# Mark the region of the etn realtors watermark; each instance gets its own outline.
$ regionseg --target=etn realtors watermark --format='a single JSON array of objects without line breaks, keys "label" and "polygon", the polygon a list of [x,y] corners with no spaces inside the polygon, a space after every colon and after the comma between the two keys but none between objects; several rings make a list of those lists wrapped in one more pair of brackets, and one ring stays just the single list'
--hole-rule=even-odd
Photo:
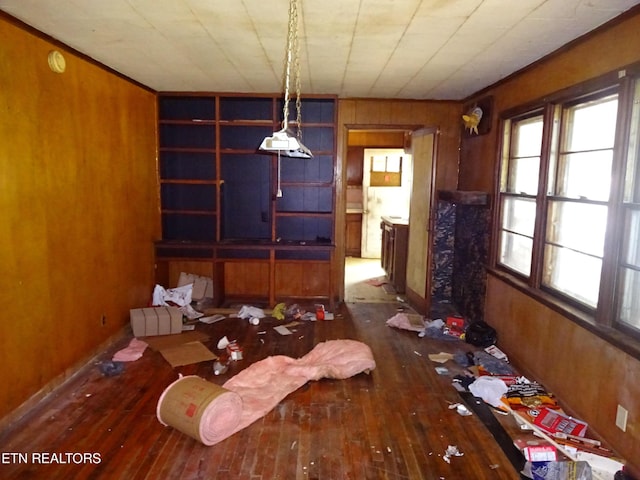
[{"label": "etn realtors watermark", "polygon": [[101,464],[101,454],[96,452],[40,452],[0,452],[0,464],[75,464],[79,465],[86,464]]}]

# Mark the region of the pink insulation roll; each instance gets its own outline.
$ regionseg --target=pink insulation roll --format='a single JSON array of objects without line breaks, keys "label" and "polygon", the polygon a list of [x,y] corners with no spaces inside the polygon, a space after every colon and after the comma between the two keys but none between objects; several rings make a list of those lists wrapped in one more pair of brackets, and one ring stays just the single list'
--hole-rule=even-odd
[{"label": "pink insulation roll", "polygon": [[165,389],[158,402],[157,417],[162,424],[171,426],[207,445],[214,445],[254,422],[269,412],[288,395],[309,381],[325,378],[346,379],[357,374],[374,370],[376,366],[371,350],[367,345],[353,340],[341,339],[319,343],[307,354],[297,359],[281,355],[268,357],[251,365],[237,374],[220,387],[199,377],[194,376],[182,377]]},{"label": "pink insulation roll", "polygon": [[164,425],[173,427],[206,445],[212,445],[226,438],[235,432],[242,416],[242,399],[237,393],[230,391],[196,376],[184,376],[169,385],[163,392],[158,401],[156,412],[158,420]]}]

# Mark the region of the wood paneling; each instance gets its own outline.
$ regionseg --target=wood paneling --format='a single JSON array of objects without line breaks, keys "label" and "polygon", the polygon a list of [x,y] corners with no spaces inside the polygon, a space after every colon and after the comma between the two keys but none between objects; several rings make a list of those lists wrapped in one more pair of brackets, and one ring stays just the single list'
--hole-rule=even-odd
[{"label": "wood paneling", "polygon": [[228,261],[224,263],[224,285],[225,297],[230,296],[253,296],[261,298],[269,298],[270,268],[268,261]]},{"label": "wood paneling", "polygon": [[[0,389],[0,418],[7,422],[7,414],[19,415],[17,408],[35,394],[42,395],[76,365],[128,323],[128,309],[147,304],[153,285],[153,241],[159,237],[155,142],[156,103],[154,94],[107,71],[63,48],[37,37],[0,16],[0,202],[3,217],[0,223],[0,265],[0,298],[3,305],[3,320],[0,324],[0,356],[6,388]],[[66,72],[56,74],[49,69],[47,56],[54,47],[62,52],[66,60]]]},{"label": "wood paneling", "polygon": [[338,156],[337,161],[336,202],[336,253],[334,257],[334,298],[344,299],[344,273],[346,208],[345,203],[347,178],[346,169],[348,146],[348,134],[353,130],[359,131],[390,130],[416,130],[423,127],[432,127],[437,130],[436,177],[434,181],[436,189],[457,189],[458,157],[460,143],[462,106],[461,102],[408,100],[352,99],[339,100],[337,139]]},{"label": "wood paneling", "polygon": [[[640,367],[638,361],[576,324],[493,276],[489,275],[487,287],[487,301],[485,316],[488,322],[498,330],[499,347],[508,354],[510,360],[520,371],[541,382],[560,399],[563,407],[576,417],[586,421],[591,429],[606,440],[622,455],[630,461],[637,461],[637,453],[640,446],[640,432],[638,419],[640,415]],[[616,410],[618,403],[629,411],[629,423],[624,433],[615,426]]]},{"label": "wood paneling", "polygon": [[331,277],[330,266],[329,262],[316,262],[308,261],[302,262],[288,261],[278,261],[275,265],[275,294],[277,298],[290,297],[321,296],[325,296],[327,291],[330,291],[330,281]]},{"label": "wood paneling", "polygon": [[378,130],[376,131],[365,131],[351,130],[348,135],[348,144],[351,148],[357,146],[371,148],[403,148],[405,141],[405,135],[403,131],[391,131],[387,132]]},{"label": "wood paneling", "polygon": [[176,287],[180,276],[182,272],[206,277],[214,279],[214,273],[213,269],[214,265],[212,261],[197,261],[191,260],[177,261],[175,260],[170,262],[160,262],[163,263],[168,263],[169,275],[169,282],[163,286],[167,288],[172,288]]},{"label": "wood paneling", "polygon": [[[589,423],[590,427],[611,442],[612,446],[635,463],[636,476],[640,471],[637,453],[640,449],[640,362],[561,315],[554,312],[496,277],[490,277],[486,298],[485,319],[498,329],[500,346],[519,367],[531,372],[557,394],[569,410]],[[494,95],[494,107],[493,128],[489,134],[462,140],[460,165],[460,189],[493,192],[499,135],[497,119],[501,111],[530,103],[573,85],[624,67],[640,60],[640,15],[635,15],[615,25],[611,28],[592,35],[531,68],[484,92],[481,96]],[[615,427],[616,408],[619,403],[628,410],[630,420],[626,433]]]}]

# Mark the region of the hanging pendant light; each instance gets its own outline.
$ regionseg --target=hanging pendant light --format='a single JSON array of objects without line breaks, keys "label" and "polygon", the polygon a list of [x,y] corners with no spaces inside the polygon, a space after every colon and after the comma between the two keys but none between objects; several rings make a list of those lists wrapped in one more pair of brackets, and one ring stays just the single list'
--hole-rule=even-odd
[{"label": "hanging pendant light", "polygon": [[[311,151],[303,145],[301,139],[302,135],[301,116],[300,83],[299,48],[298,37],[298,0],[290,0],[289,7],[289,14],[284,83],[285,94],[283,108],[283,116],[282,129],[264,138],[259,148],[260,150],[275,153],[284,156],[298,158],[313,158]],[[294,76],[296,88],[297,135],[293,135],[288,126],[290,94],[290,84],[292,72],[292,63],[294,68]]]}]

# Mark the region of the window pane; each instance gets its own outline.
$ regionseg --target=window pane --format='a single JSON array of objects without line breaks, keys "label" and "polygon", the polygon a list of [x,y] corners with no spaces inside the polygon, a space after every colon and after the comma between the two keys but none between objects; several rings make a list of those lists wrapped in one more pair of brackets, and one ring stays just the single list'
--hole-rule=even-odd
[{"label": "window pane", "polygon": [[504,231],[502,233],[500,247],[500,263],[517,271],[525,275],[530,275],[532,252],[533,242],[531,238]]},{"label": "window pane", "polygon": [[627,214],[626,222],[624,232],[625,237],[624,242],[623,260],[626,264],[640,268],[640,211],[636,210],[629,210]]},{"label": "window pane", "polygon": [[624,241],[622,260],[626,265],[621,265],[620,270],[620,291],[619,295],[620,303],[619,320],[627,325],[640,330],[640,272],[638,271],[640,268],[640,211],[636,210],[629,210],[626,215],[626,219],[624,233],[625,238]]},{"label": "window pane", "polygon": [[563,155],[561,161],[564,169],[563,174],[559,180],[557,195],[573,198],[584,198],[602,201],[607,201],[609,197],[613,150],[609,150],[586,152]]},{"label": "window pane", "polygon": [[623,268],[621,272],[621,281],[623,293],[619,317],[620,321],[633,328],[640,329],[640,272],[634,270]]},{"label": "window pane", "polygon": [[391,156],[386,158],[387,162],[386,169],[387,172],[400,172],[401,161],[402,157],[400,156]]},{"label": "window pane", "polygon": [[542,143],[543,120],[541,115],[523,120],[517,121],[512,124],[511,135],[512,135],[510,151],[508,162],[508,177],[506,190],[510,192],[534,195],[537,193],[538,183],[538,176]]},{"label": "window pane", "polygon": [[602,264],[601,259],[568,249],[551,245],[547,245],[545,249],[545,260],[543,280],[544,284],[580,301],[588,306],[595,308],[597,304]]},{"label": "window pane", "polygon": [[636,81],[635,85],[633,107],[630,123],[629,138],[626,167],[624,193],[624,202],[640,202],[640,181],[638,181],[638,177],[640,170],[640,165],[638,164],[640,149],[640,81]]},{"label": "window pane", "polygon": [[610,96],[605,98],[571,107],[565,111],[567,116],[566,125],[568,134],[565,143],[567,151],[579,151],[612,148],[614,143],[617,114],[617,96]]},{"label": "window pane", "polygon": [[386,170],[386,156],[378,155],[374,155],[376,156],[372,156],[371,161],[372,159],[371,166],[371,171],[378,172],[385,172]]},{"label": "window pane", "polygon": [[605,232],[607,217],[607,207],[603,205],[597,205],[572,202],[555,201],[550,203],[550,210],[547,222],[547,242],[572,249],[587,254],[602,257],[603,253]]},{"label": "window pane", "polygon": [[514,125],[513,132],[514,137],[512,145],[512,157],[540,156],[541,152],[543,125],[542,117],[538,116],[530,119],[519,121]]},{"label": "window pane", "polygon": [[536,195],[538,186],[538,177],[540,157],[527,157],[525,158],[514,158],[511,162],[511,167],[509,171],[509,192],[533,195]]},{"label": "window pane", "polygon": [[536,211],[536,204],[535,200],[529,199],[504,197],[502,228],[531,237],[533,236]]}]

